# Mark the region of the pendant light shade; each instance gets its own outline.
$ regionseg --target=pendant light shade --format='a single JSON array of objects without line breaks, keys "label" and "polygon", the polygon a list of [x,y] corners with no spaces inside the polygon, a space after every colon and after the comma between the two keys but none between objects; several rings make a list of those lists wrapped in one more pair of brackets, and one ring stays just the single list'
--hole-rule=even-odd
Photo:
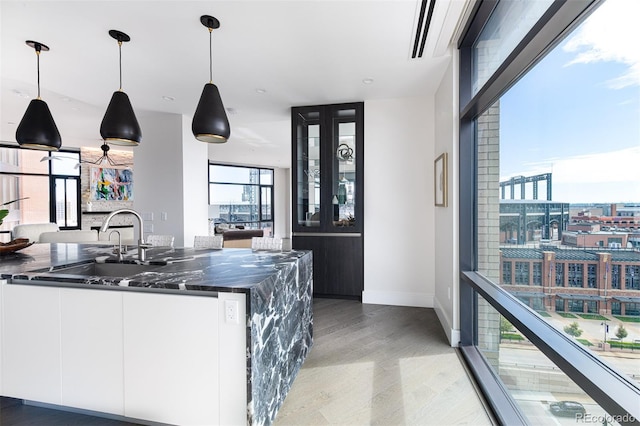
[{"label": "pendant light shade", "polygon": [[219,28],[220,22],[214,17],[207,15],[203,15],[200,19],[201,23],[209,29],[210,77],[210,81],[204,87],[192,121],[192,131],[196,139],[204,142],[213,143],[223,143],[227,141],[230,135],[230,127],[226,113],[218,88],[212,81],[212,57],[211,42],[212,32],[214,28]]},{"label": "pendant light shade", "polygon": [[201,141],[211,143],[222,143],[226,142],[230,135],[230,127],[220,94],[217,86],[211,83],[207,83],[204,87],[192,122],[192,130],[195,137]]},{"label": "pendant light shade", "polygon": [[40,52],[50,50],[47,46],[38,42],[27,40],[26,44],[35,49],[37,57],[37,98],[31,101],[25,113],[16,130],[16,140],[21,147],[35,149],[51,151],[57,151],[61,146],[61,136],[51,114],[49,107],[40,97],[40,81],[39,62]]},{"label": "pendant light shade", "polygon": [[111,100],[104,115],[100,128],[100,133],[105,142],[117,145],[135,146],[139,144],[142,138],[142,133],[128,96],[122,90],[122,72],[121,49],[122,43],[130,41],[130,37],[126,34],[117,30],[110,30],[108,35],[117,40],[119,48],[119,60],[120,86],[119,90],[113,93]]},{"label": "pendant light shade", "polygon": [[141,130],[137,120],[128,96],[124,91],[116,91],[113,94],[102,121],[100,129],[101,136],[106,142],[118,145],[138,145],[141,140]]}]

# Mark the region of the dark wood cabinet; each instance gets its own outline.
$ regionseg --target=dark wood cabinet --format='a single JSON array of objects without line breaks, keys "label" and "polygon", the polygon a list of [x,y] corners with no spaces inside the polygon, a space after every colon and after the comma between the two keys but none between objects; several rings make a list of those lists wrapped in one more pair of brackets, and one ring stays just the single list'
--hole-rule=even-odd
[{"label": "dark wood cabinet", "polygon": [[364,146],[364,102],[301,107],[292,107],[292,145],[293,249],[312,249],[314,258],[314,294],[320,296],[343,297],[361,299],[363,288],[363,244]]}]

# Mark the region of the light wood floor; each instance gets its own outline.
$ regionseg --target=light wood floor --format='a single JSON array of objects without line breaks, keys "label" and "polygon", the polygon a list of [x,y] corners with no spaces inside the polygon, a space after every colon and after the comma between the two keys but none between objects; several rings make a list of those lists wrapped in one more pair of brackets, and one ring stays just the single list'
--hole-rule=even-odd
[{"label": "light wood floor", "polygon": [[486,425],[492,424],[454,349],[449,346],[444,333],[433,309],[400,307],[377,305],[366,305],[353,301],[329,299],[314,299],[314,345],[275,420],[275,426],[296,425]]}]

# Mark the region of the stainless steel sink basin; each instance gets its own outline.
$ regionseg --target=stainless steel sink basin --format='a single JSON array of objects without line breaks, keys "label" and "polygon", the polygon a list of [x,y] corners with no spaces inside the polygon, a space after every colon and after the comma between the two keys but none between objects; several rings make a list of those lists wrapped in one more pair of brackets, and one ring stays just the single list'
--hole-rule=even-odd
[{"label": "stainless steel sink basin", "polygon": [[76,265],[53,270],[48,272],[52,274],[61,274],[87,276],[120,277],[129,277],[140,273],[157,271],[159,269],[163,267],[163,265],[146,265],[127,263],[97,263],[93,262],[84,264]]}]

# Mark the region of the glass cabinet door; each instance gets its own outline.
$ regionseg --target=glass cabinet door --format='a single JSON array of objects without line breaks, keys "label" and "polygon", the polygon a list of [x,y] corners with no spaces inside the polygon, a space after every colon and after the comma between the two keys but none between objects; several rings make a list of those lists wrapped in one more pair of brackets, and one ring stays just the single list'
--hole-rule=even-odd
[{"label": "glass cabinet door", "polygon": [[333,212],[334,216],[332,223],[333,227],[353,227],[356,223],[356,178],[356,118],[355,109],[337,110],[333,118],[333,145],[334,149],[332,185],[333,190],[332,197]]},{"label": "glass cabinet door", "polygon": [[296,208],[297,222],[298,226],[316,228],[320,226],[320,218],[321,192],[320,185],[321,181],[320,158],[320,115],[318,111],[310,111],[297,113],[296,134],[297,156],[296,162],[297,186],[297,201]]},{"label": "glass cabinet door", "polygon": [[294,232],[350,233],[362,231],[362,179],[363,109],[363,103],[350,103],[292,108],[293,142],[292,150],[294,166],[292,175],[295,204],[294,223]]}]

